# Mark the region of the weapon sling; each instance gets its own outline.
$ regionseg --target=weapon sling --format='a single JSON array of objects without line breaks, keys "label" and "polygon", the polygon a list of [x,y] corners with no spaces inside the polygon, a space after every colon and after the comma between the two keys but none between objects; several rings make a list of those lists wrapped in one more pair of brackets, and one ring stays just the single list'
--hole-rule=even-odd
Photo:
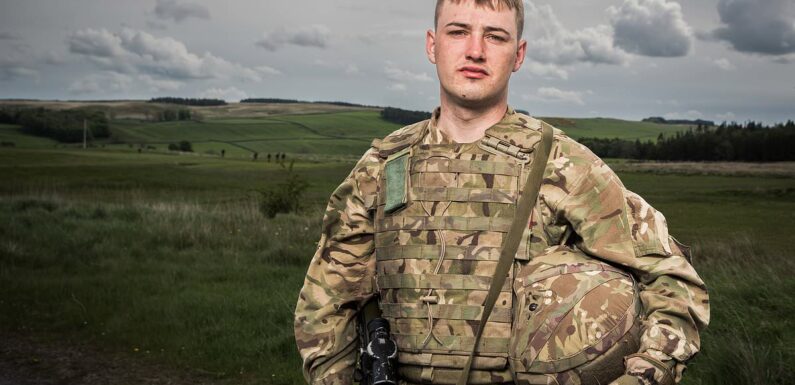
[{"label": "weapon sling", "polygon": [[466,385],[468,380],[474,355],[477,349],[481,335],[509,271],[511,267],[525,228],[539,193],[544,172],[552,146],[553,130],[549,125],[542,124],[542,140],[536,148],[532,167],[525,184],[524,189],[516,208],[515,216],[502,248],[499,261],[496,267],[484,305],[482,316],[474,340],[474,344],[457,385]]}]

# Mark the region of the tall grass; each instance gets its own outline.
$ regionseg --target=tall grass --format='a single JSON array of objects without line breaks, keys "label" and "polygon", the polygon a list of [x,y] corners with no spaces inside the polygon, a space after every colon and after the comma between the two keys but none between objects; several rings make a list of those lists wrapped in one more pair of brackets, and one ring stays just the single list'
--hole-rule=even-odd
[{"label": "tall grass", "polygon": [[239,382],[288,384],[301,382],[300,366],[292,333],[292,314],[307,263],[314,251],[319,229],[320,215],[280,215],[268,221],[259,214],[255,203],[208,206],[187,203],[91,204],[52,199],[1,198],[0,215],[6,219],[0,225],[0,321],[4,328],[80,335],[125,350]]},{"label": "tall grass", "polygon": [[692,370],[687,376],[689,384],[724,384],[728,385],[759,384],[795,384],[794,366],[795,358],[795,330],[791,318],[795,311],[795,281],[793,274],[795,263],[791,256],[748,237],[738,237],[733,239],[719,240],[712,239],[699,242],[695,246],[696,255],[702,255],[694,263],[710,289],[711,324],[702,337],[702,353],[694,362]]},{"label": "tall grass", "polygon": [[[0,215],[7,219],[0,224],[0,320],[4,328],[45,331],[62,335],[77,335],[142,356],[211,374],[229,383],[299,384],[303,381],[292,332],[292,312],[307,264],[315,248],[321,215],[317,209],[302,215],[280,215],[268,221],[258,213],[255,202],[206,206],[193,203],[78,203],[53,197],[0,197]],[[789,318],[794,313],[793,259],[751,239],[741,237],[727,240],[704,239],[697,243],[695,264],[711,291],[712,323],[703,336],[702,352],[685,375],[685,384],[793,384],[793,325]]]}]

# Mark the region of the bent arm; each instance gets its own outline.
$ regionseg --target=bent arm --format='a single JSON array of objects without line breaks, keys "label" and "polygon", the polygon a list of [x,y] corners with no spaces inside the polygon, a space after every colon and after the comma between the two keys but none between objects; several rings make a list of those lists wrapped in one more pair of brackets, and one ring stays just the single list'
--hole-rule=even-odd
[{"label": "bent arm", "polygon": [[[609,262],[623,266],[633,273],[639,282],[640,296],[645,314],[639,354],[626,358],[627,372],[635,376],[648,375],[651,368],[656,372],[668,367],[672,379],[679,383],[685,363],[700,350],[699,331],[707,326],[709,319],[709,301],[705,285],[683,253],[670,239],[665,218],[638,195],[625,189],[616,175],[604,162],[582,146],[563,144],[570,147],[566,160],[557,160],[556,177],[572,183],[558,183],[559,188],[549,193],[547,203],[552,205],[558,220],[569,223],[579,237],[578,247],[589,254]],[[665,373],[659,372],[655,377],[664,377]]]},{"label": "bent arm", "polygon": [[297,346],[303,361],[304,378],[311,384],[337,385],[353,383],[353,372],[358,344],[355,327],[355,316],[360,305],[372,296],[372,278],[374,274],[373,241],[373,226],[366,202],[375,192],[378,163],[375,153],[371,148],[361,159],[350,174],[332,194],[323,219],[322,232],[318,247],[310,263],[296,307],[294,325]]}]

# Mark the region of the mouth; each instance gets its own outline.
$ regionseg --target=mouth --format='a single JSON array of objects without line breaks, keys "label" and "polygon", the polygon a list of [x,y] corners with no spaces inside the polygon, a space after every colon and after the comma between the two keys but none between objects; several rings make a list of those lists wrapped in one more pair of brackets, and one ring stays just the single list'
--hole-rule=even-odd
[{"label": "mouth", "polygon": [[475,79],[481,79],[489,75],[487,71],[481,67],[475,66],[462,66],[459,70],[466,78]]}]

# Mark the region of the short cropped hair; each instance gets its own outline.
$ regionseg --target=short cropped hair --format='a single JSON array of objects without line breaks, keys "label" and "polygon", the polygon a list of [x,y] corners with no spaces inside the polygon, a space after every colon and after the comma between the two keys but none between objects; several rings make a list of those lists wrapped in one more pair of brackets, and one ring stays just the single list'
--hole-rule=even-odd
[{"label": "short cropped hair", "polygon": [[[523,31],[524,21],[524,7],[523,0],[473,0],[478,7],[487,7],[493,10],[500,10],[504,7],[515,11],[515,16],[518,34],[517,36],[517,40],[521,39]],[[437,0],[435,11],[434,28],[438,25],[439,14],[443,4],[446,2],[450,2],[458,4],[465,1],[471,1],[469,0]]]}]

